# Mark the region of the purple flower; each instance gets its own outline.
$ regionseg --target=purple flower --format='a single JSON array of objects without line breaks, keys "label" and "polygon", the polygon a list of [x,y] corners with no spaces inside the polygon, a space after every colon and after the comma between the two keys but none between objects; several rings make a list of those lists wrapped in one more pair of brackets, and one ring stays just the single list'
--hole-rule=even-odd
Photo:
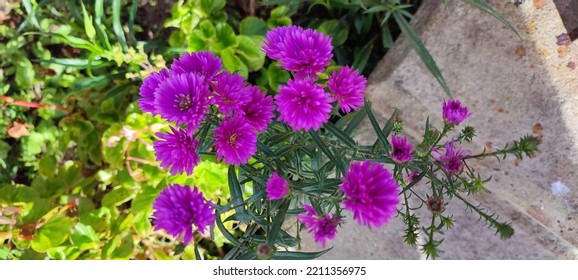
[{"label": "purple flower", "polygon": [[450,175],[454,175],[460,173],[463,168],[463,158],[468,154],[460,149],[456,149],[455,146],[454,139],[453,139],[445,144],[445,152],[443,153],[438,150],[434,147],[431,150],[437,154],[437,156],[433,156],[434,160],[442,164],[442,168],[446,170]]},{"label": "purple flower", "polygon": [[303,205],[306,212],[298,215],[299,221],[304,224],[308,232],[313,234],[315,241],[325,247],[325,243],[326,239],[334,239],[335,235],[337,232],[337,227],[342,221],[338,216],[334,214],[330,216],[329,214],[318,215],[315,210],[311,205]]},{"label": "purple flower", "polygon": [[171,132],[154,134],[161,140],[153,142],[153,146],[157,160],[161,161],[160,167],[167,169],[170,169],[170,174],[175,175],[184,172],[188,175],[192,174],[195,166],[199,163],[200,159],[196,152],[198,144],[198,140],[191,135],[187,134],[185,131],[171,127]]},{"label": "purple flower", "polygon": [[289,80],[286,86],[280,85],[280,93],[275,96],[275,99],[279,113],[280,113],[279,120],[285,122],[296,131],[302,129],[307,130],[311,129],[318,130],[320,126],[327,122],[330,116],[331,106],[331,99],[321,86],[315,83],[310,79],[305,80]]},{"label": "purple flower", "polygon": [[142,84],[140,88],[140,94],[142,97],[137,101],[142,111],[146,113],[148,112],[155,116],[157,114],[155,110],[154,103],[155,98],[154,94],[160,83],[169,77],[170,72],[166,69],[162,69],[160,72],[156,73],[157,72],[151,73],[148,77],[144,79]]},{"label": "purple flower", "polygon": [[412,152],[413,148],[411,144],[407,142],[407,137],[398,137],[392,134],[391,141],[392,149],[391,153],[391,157],[395,162],[400,163],[408,162],[412,160]]},{"label": "purple flower", "polygon": [[202,77],[195,74],[180,74],[178,75],[172,75],[161,83],[155,93],[155,108],[157,113],[170,122],[175,122],[177,126],[183,124],[187,124],[187,130],[190,134],[197,129],[208,111],[209,101],[209,92],[207,83],[205,83]]},{"label": "purple flower", "polygon": [[343,202],[344,208],[353,212],[355,220],[360,224],[370,227],[374,226],[379,227],[388,222],[390,218],[397,213],[398,198],[399,188],[391,173],[378,163],[373,163],[369,160],[365,160],[363,163],[359,162],[352,163],[349,170],[341,179],[342,183],[339,188],[345,193],[345,198]]},{"label": "purple flower", "polygon": [[218,110],[225,115],[230,115],[233,110],[238,110],[243,105],[250,101],[250,97],[244,89],[245,87],[244,78],[235,73],[235,75],[225,71],[216,76],[211,86],[214,92],[214,103],[218,105]]},{"label": "purple flower", "polygon": [[284,46],[284,42],[287,37],[287,34],[294,32],[303,32],[303,28],[299,26],[282,26],[269,30],[271,31],[267,32],[265,40],[263,42],[263,50],[266,54],[266,55],[272,59],[278,60],[283,56]]},{"label": "purple flower", "polygon": [[456,100],[444,100],[443,105],[442,114],[443,112],[443,119],[450,124],[457,125],[463,121],[471,115],[466,107],[462,107],[460,101]]},{"label": "purple flower", "polygon": [[411,172],[407,172],[406,177],[405,179],[407,184],[408,184],[412,183],[414,179],[418,177],[420,174],[420,172],[416,171],[409,171]]},{"label": "purple flower", "polygon": [[191,73],[196,74],[203,77],[204,80],[208,82],[212,80],[222,68],[222,63],[221,59],[217,57],[208,51],[199,51],[201,52],[189,53],[185,53],[175,60],[171,66],[172,73],[177,74],[186,74]]},{"label": "purple flower", "polygon": [[271,121],[274,117],[274,113],[275,107],[273,104],[272,98],[261,91],[259,87],[255,86],[249,86],[244,89],[248,92],[245,94],[251,97],[250,102],[242,105],[239,112],[244,117],[247,122],[253,126],[256,131],[260,132],[264,132]]},{"label": "purple flower", "polygon": [[257,136],[253,127],[240,116],[234,116],[224,120],[214,131],[215,146],[217,150],[217,157],[219,161],[224,157],[225,164],[230,164],[239,165],[247,163],[250,158],[256,153],[257,147],[256,149]]},{"label": "purple flower", "polygon": [[325,35],[313,29],[306,29],[291,27],[280,27],[280,29],[274,29],[269,32],[265,41],[264,49],[267,54],[272,58],[280,60],[280,66],[289,71],[294,71],[296,79],[315,76],[317,72],[323,72],[326,66],[330,64],[329,60],[331,59],[332,55],[331,37]]},{"label": "purple flower", "polygon": [[270,200],[279,200],[283,198],[288,194],[289,190],[289,186],[286,180],[279,176],[277,172],[274,172],[271,177],[267,182],[266,186],[267,198]]},{"label": "purple flower", "polygon": [[333,94],[333,98],[337,100],[342,111],[348,113],[353,110],[356,110],[358,106],[363,106],[364,93],[366,89],[366,79],[363,75],[359,75],[357,70],[352,70],[350,67],[346,66],[339,69],[338,71],[331,74],[328,79],[327,86]]},{"label": "purple flower", "polygon": [[204,199],[202,194],[196,187],[182,186],[177,184],[173,184],[163,189],[153,203],[154,230],[164,229],[169,234],[176,237],[184,233],[184,238],[183,242],[186,244],[192,240],[193,234],[193,224],[203,235],[206,228],[214,223],[215,218],[214,211],[214,205],[209,201]]}]

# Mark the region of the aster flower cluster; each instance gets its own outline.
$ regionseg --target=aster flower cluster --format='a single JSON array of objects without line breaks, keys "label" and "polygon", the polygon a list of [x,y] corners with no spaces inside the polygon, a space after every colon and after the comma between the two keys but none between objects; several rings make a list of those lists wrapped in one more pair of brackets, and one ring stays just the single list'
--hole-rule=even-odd
[{"label": "aster flower cluster", "polygon": [[275,98],[279,114],[279,121],[283,121],[294,130],[317,130],[329,120],[333,102],[336,101],[343,112],[348,113],[355,110],[363,104],[364,93],[366,89],[366,79],[356,71],[347,66],[331,73],[325,86],[319,83],[317,73],[324,72],[326,67],[330,65],[332,54],[331,38],[313,29],[307,29],[297,26],[284,26],[273,29],[267,33],[263,49],[268,57],[277,61],[282,68],[293,73],[293,78],[279,88],[280,92]]},{"label": "aster flower cluster", "polygon": [[194,137],[202,122],[211,114],[218,113],[222,115],[214,132],[215,147],[218,159],[228,164],[245,164],[256,151],[257,133],[264,132],[274,116],[274,106],[271,97],[266,95],[260,88],[246,84],[244,78],[235,73],[223,70],[221,59],[206,51],[186,53],[174,61],[170,68],[152,74],[144,80],[140,90],[141,97],[138,102],[143,112],[147,112],[159,116],[167,121],[174,123],[169,132],[156,133],[159,140],[154,142],[153,146],[161,167],[169,169],[172,175],[184,172],[188,175],[192,174],[195,166],[200,162],[197,152],[198,140]]},{"label": "aster flower cluster", "polygon": [[[459,100],[443,100],[441,115],[444,124],[442,132],[427,123],[422,143],[402,135],[403,125],[397,115],[391,116],[389,129],[375,125],[375,117],[364,99],[366,80],[358,71],[346,66],[326,75],[318,75],[326,71],[332,57],[331,38],[315,30],[294,26],[272,28],[267,34],[263,46],[264,53],[292,75],[274,97],[268,95],[259,87],[248,84],[240,75],[224,70],[221,60],[209,52],[186,53],[174,61],[170,68],[152,74],[143,81],[138,102],[142,110],[172,123],[168,131],[157,133],[153,146],[160,167],[167,169],[173,174],[185,173],[190,176],[200,161],[199,146],[205,148],[209,137],[217,159],[229,165],[241,166],[237,186],[250,182],[253,189],[250,199],[245,198],[247,186],[234,194],[231,181],[231,201],[218,207],[204,197],[197,187],[171,184],[163,189],[153,204],[154,227],[188,243],[193,239],[195,231],[203,233],[215,223],[217,216],[234,209],[239,215],[230,215],[225,221],[237,221],[246,228],[244,245],[228,255],[241,254],[266,259],[275,257],[277,246],[285,246],[288,234],[280,229],[285,215],[296,215],[299,224],[323,247],[338,236],[338,228],[349,217],[358,224],[370,228],[381,228],[397,216],[407,225],[403,235],[406,243],[420,246],[426,255],[435,257],[441,240],[436,240],[442,229],[451,227],[453,219],[444,213],[450,197],[461,200],[504,237],[511,236],[513,230],[508,224],[498,222],[493,215],[468,202],[461,194],[484,190],[484,182],[465,162],[471,158],[512,154],[518,156],[533,154],[538,143],[527,137],[508,149],[474,155],[460,147],[465,142],[470,142],[475,134],[474,128],[469,126],[456,135],[448,135],[472,114]],[[351,132],[339,125],[325,125],[338,107],[344,114],[353,113],[363,105],[379,138],[374,145],[364,146],[352,139]],[[426,225],[420,224],[421,217],[414,211],[421,207],[427,208],[431,216]],[[236,173],[235,166],[230,166],[229,176]],[[328,133],[314,133],[323,126]],[[421,230],[425,239],[421,244],[418,235]],[[255,234],[264,234],[266,238],[251,238]],[[285,123],[288,127],[276,123],[270,126],[274,120]],[[224,234],[227,239],[236,238],[230,234]],[[258,137],[260,154],[256,155]],[[217,220],[219,230],[225,228]],[[409,205],[418,201],[420,206]],[[240,240],[230,240],[235,245]]]}]

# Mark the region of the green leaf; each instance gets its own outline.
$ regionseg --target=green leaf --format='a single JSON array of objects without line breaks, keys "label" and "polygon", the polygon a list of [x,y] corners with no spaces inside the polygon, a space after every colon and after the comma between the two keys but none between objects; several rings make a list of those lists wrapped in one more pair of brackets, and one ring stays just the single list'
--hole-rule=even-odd
[{"label": "green leaf", "polygon": [[280,207],[274,219],[270,229],[268,233],[267,234],[267,243],[270,247],[274,247],[274,245],[279,236],[280,230],[281,232],[281,227],[285,219],[290,202],[289,200],[285,200],[281,206]]},{"label": "green leaf", "polygon": [[120,187],[113,190],[105,195],[104,196],[102,200],[102,205],[106,207],[112,208],[121,204],[129,200],[134,196],[135,191],[136,190],[123,187]]},{"label": "green leaf", "polygon": [[345,172],[341,161],[336,158],[333,154],[323,142],[317,133],[316,131],[310,130],[309,133],[314,141],[324,154],[329,158],[331,162],[335,164],[338,169],[343,173]]},{"label": "green leaf", "polygon": [[276,252],[272,257],[273,260],[310,260],[318,258],[326,253],[334,247],[330,248],[316,252],[302,252],[288,251],[284,251]]},{"label": "green leaf", "polygon": [[241,22],[239,27],[240,33],[241,35],[250,36],[254,35],[265,36],[267,32],[267,23],[261,19],[253,16],[251,16],[244,18]]},{"label": "green leaf", "polygon": [[394,44],[393,36],[392,35],[388,25],[386,24],[385,23],[382,27],[382,43],[384,48],[392,48]]},{"label": "green leaf", "polygon": [[206,14],[210,15],[216,12],[221,10],[225,7],[226,1],[224,0],[201,0],[201,8]]},{"label": "green leaf", "polygon": [[117,235],[112,239],[102,248],[101,259],[120,260],[128,260],[132,256],[134,249],[134,242],[131,234],[126,233],[124,237],[121,237],[121,235]]},{"label": "green leaf", "polygon": [[49,249],[57,246],[61,244],[68,239],[75,222],[64,214],[61,213],[54,216],[38,229],[34,238],[31,243],[31,247],[38,252],[45,252]]},{"label": "green leaf", "polygon": [[229,71],[232,72],[238,72],[238,74],[245,78],[249,77],[248,76],[248,72],[249,72],[248,68],[239,57],[235,55],[234,50],[233,51],[232,47],[221,52],[221,58],[223,62],[224,67]]},{"label": "green leaf", "polygon": [[388,10],[388,7],[386,6],[379,5],[370,8],[364,11],[364,13],[375,13],[384,11]]},{"label": "green leaf", "polygon": [[54,176],[56,172],[57,168],[56,166],[57,162],[55,157],[51,155],[47,154],[46,153],[39,161],[38,166],[39,164],[38,171],[39,173],[44,176],[48,178]]},{"label": "green leaf", "polygon": [[342,24],[340,20],[334,19],[330,20],[326,20],[316,29],[331,37],[331,42],[334,47],[340,46],[347,40],[349,33],[348,28]]},{"label": "green leaf", "polygon": [[324,128],[328,131],[335,136],[350,148],[355,148],[357,145],[355,141],[348,135],[335,126],[332,122],[328,122],[324,124]]},{"label": "green leaf", "polygon": [[424,45],[420,38],[410,26],[406,19],[399,12],[394,12],[393,15],[398,25],[410,44],[415,50],[418,54],[423,62],[434,76],[443,89],[450,98],[452,98],[450,90],[447,85],[445,80],[431,55]]},{"label": "green leaf", "polygon": [[365,44],[361,49],[355,52],[354,56],[354,60],[352,66],[352,68],[357,69],[361,72],[363,72],[371,54],[374,42],[377,37],[373,37],[370,41]]},{"label": "green leaf", "polygon": [[20,88],[24,90],[31,89],[33,85],[33,82],[35,74],[33,66],[29,59],[23,55],[18,55],[14,64],[16,68],[16,72],[15,77],[16,83]]},{"label": "green leaf", "polygon": [[100,247],[100,241],[96,234],[95,230],[91,226],[85,225],[81,223],[77,223],[74,227],[74,232],[71,237],[72,244],[78,247],[80,250],[97,249]]},{"label": "green leaf", "polygon": [[245,206],[240,206],[244,204],[242,191],[236,173],[234,164],[229,166],[228,177],[229,187],[232,201],[235,207],[235,211],[238,213],[245,213]]},{"label": "green leaf", "polygon": [[238,46],[238,41],[234,31],[232,27],[225,23],[218,23],[216,26],[216,33],[217,41],[210,47],[217,52],[224,50],[228,48],[234,47]]},{"label": "green leaf", "polygon": [[22,217],[22,222],[24,223],[37,222],[46,214],[52,209],[51,205],[50,200],[43,198],[41,199],[37,199],[32,202],[32,207],[26,216]]},{"label": "green leaf", "polygon": [[92,23],[92,18],[87,12],[85,6],[81,0],[81,5],[83,17],[83,22],[85,30],[85,33],[90,40],[93,41],[95,37],[96,33],[95,29]]},{"label": "green leaf", "polygon": [[251,37],[241,35],[237,37],[239,44],[237,48],[236,52],[241,60],[247,67],[249,71],[256,71],[260,70],[263,66],[265,61],[265,53],[261,49],[262,41],[262,37],[260,40],[256,40]]},{"label": "green leaf", "polygon": [[215,221],[218,228],[222,235],[230,242],[234,245],[236,246],[240,246],[241,244],[241,242],[227,230],[223,223],[223,222],[221,219],[221,215],[217,214],[216,217]]},{"label": "green leaf", "polygon": [[384,150],[385,150],[386,154],[389,154],[389,144],[387,140],[387,137],[385,136],[376,119],[367,100],[368,99],[364,99],[364,106],[366,110],[368,117],[373,128],[376,133],[379,142]]},{"label": "green leaf", "polygon": [[112,49],[106,30],[106,26],[101,22],[104,18],[104,0],[95,0],[94,4],[95,14],[94,21],[96,28],[96,34],[98,38],[104,45],[107,50],[111,50]]},{"label": "green leaf", "polygon": [[42,32],[28,32],[23,35],[39,35],[53,37],[60,39],[64,43],[69,45],[75,48],[87,50],[96,55],[102,55],[106,51],[100,47],[86,40],[79,38],[71,36],[63,35],[58,33]]},{"label": "green leaf", "polygon": [[521,38],[520,34],[517,31],[502,15],[495,10],[483,0],[465,0],[463,1],[489,14],[494,17],[500,21],[516,34],[519,38]]},{"label": "green leaf", "polygon": [[123,52],[127,52],[128,48],[124,31],[122,27],[121,20],[121,0],[112,0],[113,2],[112,6],[113,16],[113,30],[122,48]]},{"label": "green leaf", "polygon": [[[395,119],[399,113],[397,109],[395,109],[391,116],[388,120],[384,126],[382,130],[383,134],[386,139],[390,137],[389,136],[393,129]],[[379,140],[379,139],[372,145],[375,146],[378,144]]]}]

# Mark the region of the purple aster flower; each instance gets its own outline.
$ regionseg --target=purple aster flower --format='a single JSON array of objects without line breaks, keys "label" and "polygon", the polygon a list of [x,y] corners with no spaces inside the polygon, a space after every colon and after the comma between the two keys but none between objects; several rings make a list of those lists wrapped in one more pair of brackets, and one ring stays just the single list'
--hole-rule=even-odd
[{"label": "purple aster flower", "polygon": [[172,73],[177,74],[184,74],[191,73],[196,74],[203,77],[205,81],[211,81],[217,74],[222,68],[222,63],[221,59],[217,57],[208,51],[199,51],[201,52],[189,53],[185,53],[175,60],[171,66]]},{"label": "purple aster flower", "polygon": [[289,80],[287,86],[283,85],[280,86],[280,93],[275,96],[275,99],[279,113],[280,113],[279,120],[284,122],[291,126],[294,131],[302,129],[307,130],[311,129],[318,130],[320,126],[327,122],[330,116],[330,112],[332,108],[331,104],[332,100],[320,85],[314,83],[310,78],[306,80]]},{"label": "purple aster flower", "polygon": [[181,74],[177,75],[172,75],[161,83],[155,93],[155,108],[157,113],[170,122],[175,122],[177,126],[183,124],[187,124],[187,130],[190,134],[197,129],[208,111],[210,93],[207,83],[204,82],[203,77],[195,74]]},{"label": "purple aster flower", "polygon": [[278,60],[283,56],[284,46],[284,42],[287,37],[287,34],[294,32],[303,32],[303,28],[299,26],[283,26],[272,29],[267,32],[265,40],[263,42],[263,50],[270,59]]},{"label": "purple aster flower", "polygon": [[295,28],[289,30],[284,34],[279,33],[278,35],[284,35],[283,43],[279,47],[281,57],[279,58],[281,67],[289,71],[295,71],[295,79],[302,79],[306,77],[314,77],[319,72],[323,72],[326,66],[330,64],[329,60],[331,59],[333,48],[331,44],[331,37],[312,29],[301,29]]},{"label": "purple aster flower", "polygon": [[250,158],[256,153],[257,147],[256,149],[257,136],[253,127],[240,116],[236,116],[225,119],[214,131],[215,146],[217,151],[217,157],[219,161],[224,157],[225,164],[230,164],[239,165],[247,163]]},{"label": "purple aster flower", "polygon": [[267,198],[270,200],[278,200],[282,199],[288,194],[289,190],[289,185],[286,180],[279,176],[277,172],[274,172],[271,177],[267,182],[266,186]]},{"label": "purple aster flower", "polygon": [[244,78],[236,73],[234,74],[225,71],[216,76],[211,86],[214,93],[214,103],[218,105],[218,110],[225,115],[230,115],[233,110],[238,110],[243,105],[250,101],[250,96],[246,95]]},{"label": "purple aster flower", "polygon": [[192,240],[193,234],[193,225],[203,234],[208,226],[210,226],[215,222],[214,205],[209,201],[204,199],[202,194],[196,187],[182,186],[177,184],[173,184],[163,189],[153,203],[154,230],[164,229],[169,234],[176,237],[184,233],[184,238],[183,242],[186,244]]},{"label": "purple aster flower", "polygon": [[407,184],[408,184],[412,183],[414,179],[418,177],[420,174],[420,172],[416,171],[409,171],[411,172],[407,172],[406,177],[405,179]]},{"label": "purple aster flower", "polygon": [[247,122],[253,126],[256,131],[260,132],[264,132],[271,121],[274,117],[274,112],[275,108],[271,97],[266,95],[259,87],[255,86],[249,86],[244,89],[248,92],[245,94],[251,97],[250,102],[242,105],[239,112],[244,117]]},{"label": "purple aster flower", "polygon": [[463,121],[471,115],[466,107],[461,106],[460,101],[456,100],[444,100],[443,105],[442,114],[443,112],[443,119],[450,124],[457,125]]},{"label": "purple aster flower", "polygon": [[350,165],[350,169],[346,172],[345,176],[341,178],[342,183],[339,188],[345,193],[345,198],[343,202],[344,208],[353,212],[355,220],[360,224],[370,227],[374,226],[379,227],[388,222],[390,218],[397,213],[398,198],[399,188],[391,173],[378,163],[372,163],[369,159],[362,162],[356,162]]},{"label": "purple aster flower", "polygon": [[434,160],[442,164],[442,168],[446,170],[450,175],[454,175],[460,173],[463,168],[463,159],[468,153],[456,148],[455,147],[454,139],[453,139],[445,144],[445,152],[443,153],[438,150],[434,147],[431,150],[437,154],[437,156],[433,156]]},{"label": "purple aster flower", "polygon": [[412,152],[413,148],[411,144],[407,142],[407,137],[398,137],[392,134],[391,141],[392,149],[391,153],[391,157],[394,161],[398,163],[402,163],[411,161],[412,157]]},{"label": "purple aster flower", "polygon": [[334,214],[330,216],[329,214],[318,215],[315,210],[311,205],[303,205],[306,212],[298,215],[299,221],[304,224],[308,232],[313,234],[315,241],[325,247],[326,239],[334,239],[335,235],[337,232],[337,227],[342,221],[338,216]]},{"label": "purple aster flower", "polygon": [[364,93],[366,89],[366,78],[362,75],[358,74],[358,70],[352,70],[350,67],[346,66],[339,69],[338,71],[331,74],[328,79],[327,86],[333,94],[333,98],[337,100],[342,111],[348,113],[353,110],[356,110],[358,106],[363,106]]},{"label": "purple aster flower", "polygon": [[156,73],[157,72],[151,73],[148,77],[144,79],[142,84],[140,88],[140,94],[142,97],[137,101],[142,111],[146,113],[148,112],[155,116],[157,114],[155,110],[154,103],[155,98],[154,94],[160,83],[169,77],[170,72],[166,69],[162,69],[160,72]]},{"label": "purple aster flower", "polygon": [[162,140],[153,142],[153,146],[157,160],[161,161],[160,167],[167,169],[170,169],[170,174],[175,175],[184,172],[188,175],[191,175],[195,166],[199,163],[200,159],[196,152],[198,144],[198,140],[181,129],[170,128],[172,132],[154,134]]}]

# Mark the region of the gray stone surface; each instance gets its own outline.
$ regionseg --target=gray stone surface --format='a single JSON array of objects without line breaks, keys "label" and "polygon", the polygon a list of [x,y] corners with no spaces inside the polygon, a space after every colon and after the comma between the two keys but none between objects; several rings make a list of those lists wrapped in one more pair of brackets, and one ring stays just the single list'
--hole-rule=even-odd
[{"label": "gray stone surface", "polygon": [[[520,161],[510,158],[500,162],[493,158],[473,162],[472,166],[485,177],[493,176],[493,180],[485,185],[490,191],[471,198],[473,203],[481,203],[492,212],[496,212],[502,220],[511,221],[516,231],[512,239],[504,241],[456,200],[451,202],[446,213],[452,213],[457,220],[454,228],[446,232],[441,259],[578,259],[578,108],[578,47],[576,43],[558,46],[556,37],[566,32],[552,0],[524,1],[518,8],[510,1],[486,1],[511,22],[520,34],[520,38],[492,17],[475,9],[461,1],[450,1],[447,9],[441,1],[425,1],[412,24],[432,54],[452,90],[454,98],[461,100],[473,113],[466,123],[477,128],[477,138],[467,148],[476,153],[501,147],[525,134],[533,134],[542,137],[541,151],[533,158]],[[441,104],[446,95],[409,45],[400,37],[393,48],[382,61],[369,79],[368,96],[382,124],[397,107],[405,124],[405,132],[414,142],[421,138],[426,117],[439,127],[441,126]],[[322,258],[329,259],[412,259],[421,257],[417,249],[402,244],[403,226],[398,220],[380,229],[368,230],[349,221],[340,231],[335,241],[336,247]],[[552,192],[552,185],[559,181],[567,187],[568,192]],[[309,240],[305,242],[305,249],[317,249],[316,245]]]}]

